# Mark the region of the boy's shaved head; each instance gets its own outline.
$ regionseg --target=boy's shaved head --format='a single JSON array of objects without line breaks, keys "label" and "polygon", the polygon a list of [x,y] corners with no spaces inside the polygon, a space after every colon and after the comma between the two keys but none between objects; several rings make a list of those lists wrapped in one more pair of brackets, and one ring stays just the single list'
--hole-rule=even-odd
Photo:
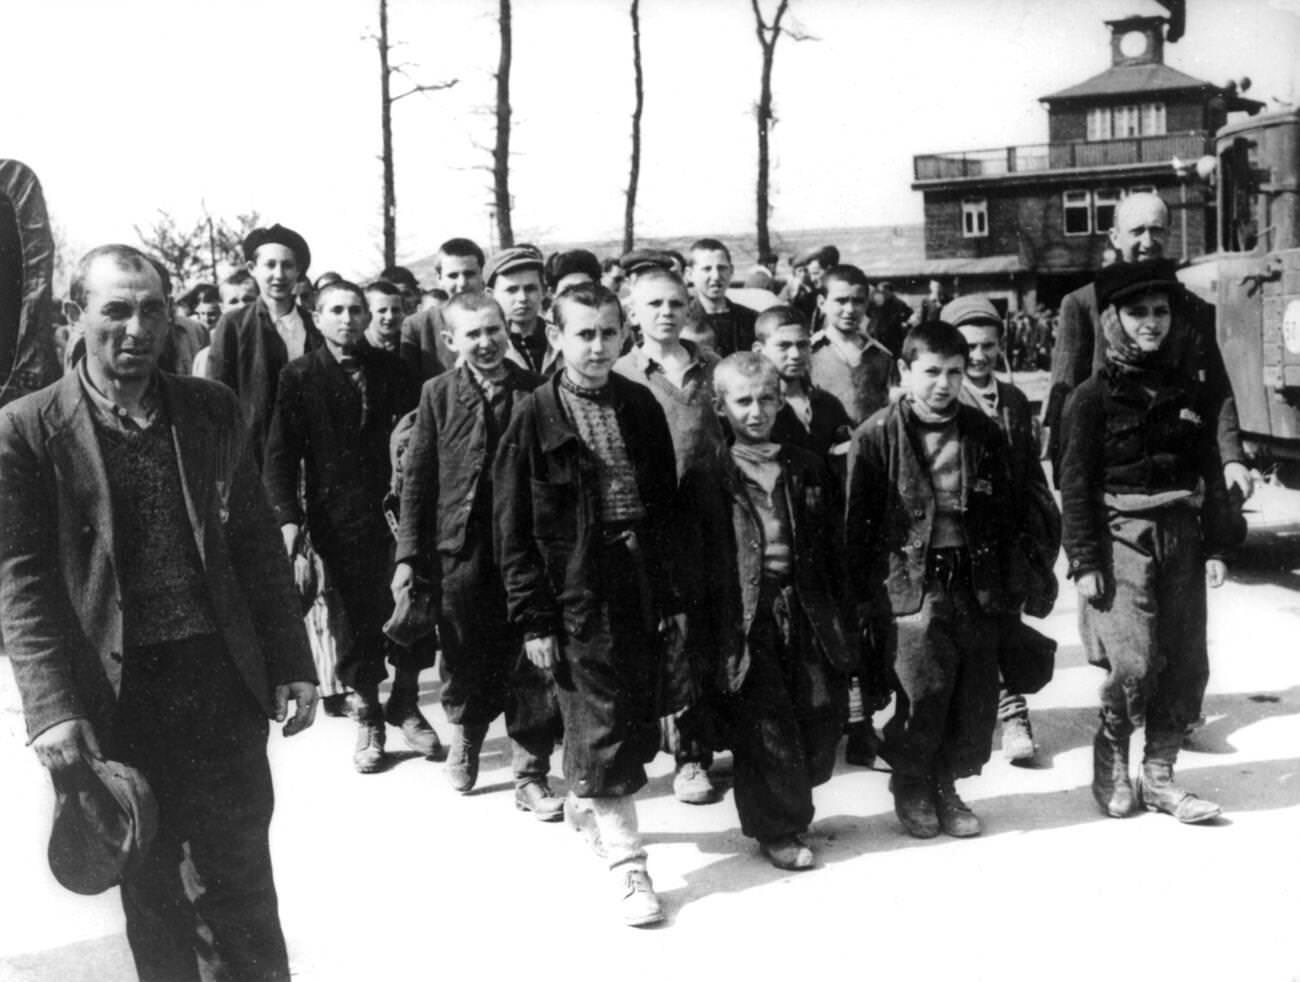
[{"label": "boy's shaved head", "polygon": [[904,340],[901,355],[904,364],[911,366],[919,354],[925,350],[946,358],[959,355],[964,361],[968,356],[968,344],[959,329],[943,321],[930,321],[921,323],[910,329]]},{"label": "boy's shaved head", "polygon": [[496,299],[488,293],[460,293],[448,300],[442,309],[443,319],[452,327],[451,321],[461,314],[473,313],[494,307],[501,316],[504,324],[505,317],[504,312]]},{"label": "boy's shaved head", "polygon": [[369,304],[362,287],[344,279],[338,279],[321,288],[317,294],[315,307],[317,311],[324,309],[326,298],[332,294],[340,292],[347,292],[353,294],[360,299],[362,307],[369,312]]},{"label": "boy's shaved head", "polygon": [[843,282],[853,286],[868,288],[869,284],[866,275],[859,267],[847,264],[833,266],[824,274],[822,283],[823,288],[827,288],[831,282]]},{"label": "boy's shaved head", "polygon": [[740,351],[727,356],[715,366],[713,377],[713,387],[718,398],[724,399],[730,386],[738,379],[753,379],[768,383],[780,392],[780,375],[775,365],[761,354],[751,351]]},{"label": "boy's shaved head", "polygon": [[801,311],[791,305],[777,305],[766,309],[759,314],[755,322],[755,337],[757,341],[764,342],[779,328],[789,325],[796,325],[808,331],[807,321]]},{"label": "boy's shaved head", "polygon": [[[607,288],[600,284],[588,283],[581,283],[564,290],[556,297],[552,307],[552,314],[556,329],[562,334],[565,329],[567,307],[576,305],[593,309],[598,309],[610,305],[617,308],[620,327],[626,326],[623,308],[617,296]],[[672,274],[679,283],[681,278]]]}]

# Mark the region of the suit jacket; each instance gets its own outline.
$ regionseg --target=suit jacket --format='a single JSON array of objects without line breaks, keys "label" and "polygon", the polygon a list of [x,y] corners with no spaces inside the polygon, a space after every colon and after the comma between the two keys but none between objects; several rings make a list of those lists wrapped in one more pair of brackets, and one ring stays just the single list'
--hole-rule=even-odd
[{"label": "suit jacket", "polygon": [[[1090,283],[1071,292],[1062,300],[1058,330],[1052,353],[1051,379],[1048,402],[1044,412],[1044,425],[1050,428],[1049,454],[1058,486],[1061,457],[1061,418],[1066,400],[1072,391],[1106,364],[1106,342],[1099,332],[1100,319],[1095,284]],[[1174,361],[1188,381],[1205,383],[1213,404],[1210,411],[1217,421],[1217,440],[1223,463],[1241,461],[1244,457],[1234,396],[1218,344],[1214,307],[1184,288],[1173,299],[1176,305],[1175,316],[1189,325]]]},{"label": "suit jacket", "polygon": [[[324,554],[361,545],[387,548],[391,538],[383,511],[383,500],[389,489],[391,473],[389,438],[398,420],[416,405],[416,387],[397,356],[360,344],[355,353],[366,379],[368,409],[363,426],[362,396],[329,349],[323,346],[288,364],[280,374],[278,397],[267,446],[264,479],[279,524],[303,524],[304,517],[315,547]],[[305,506],[299,495],[300,475],[305,492]]]},{"label": "suit jacket", "polygon": [[[266,443],[275,406],[280,373],[289,360],[287,348],[275,327],[274,321],[264,301],[260,299],[253,303],[223,314],[213,331],[206,370],[208,378],[223,382],[236,393],[245,421],[249,444],[255,464],[260,469],[263,465]],[[306,332],[305,350],[310,352],[324,343],[308,311],[299,308]]]},{"label": "suit jacket", "polygon": [[407,316],[401,324],[399,351],[409,373],[422,382],[439,375],[456,362],[456,355],[448,349],[441,335],[444,325],[441,308],[436,305]]},{"label": "suit jacket", "polygon": [[[409,562],[436,582],[441,574],[440,554],[453,556],[465,549],[472,518],[482,514],[491,525],[491,468],[501,434],[494,439],[489,427],[487,406],[467,367],[460,366],[425,383],[403,467],[402,494],[396,560]],[[514,405],[543,382],[542,378],[507,361],[505,383]]]},{"label": "suit jacket", "polygon": [[[59,722],[85,716],[100,733],[108,729],[121,680],[123,655],[122,588],[116,573],[113,511],[107,476],[86,395],[77,372],[70,372],[57,382],[0,410],[0,626],[22,698],[29,736],[34,737]],[[168,411],[185,503],[204,572],[213,613],[233,664],[265,714],[272,715],[275,685],[317,679],[289,569],[276,525],[245,442],[238,404],[229,390],[208,381],[159,373],[162,397]]]}]

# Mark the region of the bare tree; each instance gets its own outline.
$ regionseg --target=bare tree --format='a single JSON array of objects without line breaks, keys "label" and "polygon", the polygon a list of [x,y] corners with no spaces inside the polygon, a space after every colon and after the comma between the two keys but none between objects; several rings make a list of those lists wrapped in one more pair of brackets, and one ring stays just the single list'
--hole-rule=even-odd
[{"label": "bare tree", "polygon": [[514,237],[512,222],[512,200],[509,188],[509,170],[511,111],[509,92],[512,48],[511,0],[499,0],[500,55],[496,76],[496,136],[493,154],[494,213],[496,218],[499,248],[513,247]]},{"label": "bare tree", "polygon": [[635,210],[639,179],[641,148],[641,124],[644,101],[639,8],[640,0],[631,0],[630,11],[633,51],[635,102],[632,117],[631,150],[630,168],[625,207],[623,249],[625,253],[632,250],[634,243]]},{"label": "bare tree", "polygon": [[449,89],[458,83],[458,78],[427,84],[411,82],[410,87],[396,95],[392,95],[392,76],[396,74],[409,78],[404,64],[392,65],[391,58],[393,46],[389,41],[387,0],[379,0],[379,34],[369,36],[376,43],[379,53],[381,73],[381,116],[383,183],[383,250],[385,267],[396,265],[396,244],[397,240],[394,159],[391,114],[394,103],[412,95]]},{"label": "bare tree", "polygon": [[760,94],[755,110],[758,138],[758,170],[756,186],[757,235],[757,254],[763,258],[771,253],[769,225],[770,209],[770,158],[769,145],[770,131],[776,121],[773,109],[772,88],[772,73],[776,44],[783,33],[797,41],[812,40],[812,35],[781,25],[788,11],[790,0],[779,0],[770,21],[765,18],[759,0],[750,0],[755,20],[755,33],[762,55]]},{"label": "bare tree", "polygon": [[162,262],[172,279],[175,291],[180,292],[201,279],[215,284],[219,278],[219,265],[224,264],[235,266],[243,262],[242,241],[258,225],[259,217],[256,212],[237,215],[233,222],[213,218],[203,204],[203,216],[188,230],[182,227],[170,212],[159,210],[157,221],[148,229],[134,228],[145,250]]}]

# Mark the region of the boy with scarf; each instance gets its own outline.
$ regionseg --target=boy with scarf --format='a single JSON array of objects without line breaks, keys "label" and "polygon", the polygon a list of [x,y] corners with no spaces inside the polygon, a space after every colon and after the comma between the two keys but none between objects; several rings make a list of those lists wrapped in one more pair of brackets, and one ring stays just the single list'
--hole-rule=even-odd
[{"label": "boy with scarf", "polygon": [[[1198,719],[1209,672],[1206,635],[1206,585],[1220,587],[1226,575],[1224,556],[1245,532],[1239,515],[1230,507],[1217,443],[1215,401],[1205,383],[1183,375],[1171,355],[1191,326],[1172,299],[1180,294],[1172,262],[1150,260],[1104,268],[1096,283],[1101,327],[1107,344],[1106,363],[1071,395],[1064,413],[1061,487],[1065,549],[1080,598],[1081,632],[1090,661],[1108,670],[1101,691],[1100,726],[1094,742],[1093,795],[1102,811],[1112,817],[1127,817],[1140,809],[1165,812],[1188,824],[1217,818],[1221,808],[1173,784],[1173,769],[1186,727]],[[1129,776],[1129,739],[1134,728],[1145,725],[1145,750],[1139,785],[1135,790]]]},{"label": "boy with scarf", "polygon": [[830,779],[847,705],[846,673],[856,665],[840,617],[839,587],[843,583],[835,512],[841,500],[840,486],[819,457],[797,447],[772,442],[772,428],[783,402],[777,369],[759,353],[741,351],[722,360],[714,375],[718,406],[735,440],[715,471],[718,486],[702,525],[702,555],[708,558],[713,637],[718,651],[715,712],[728,746],[733,749],[736,803],[743,833],[758,840],[761,852],[777,869],[804,870],[813,867],[814,855],[802,836],[813,818],[812,788]]},{"label": "boy with scarf", "polygon": [[1006,443],[998,426],[982,412],[959,402],[966,362],[966,343],[957,328],[937,320],[913,327],[903,343],[903,396],[855,430],[850,452],[846,528],[849,578],[858,604],[859,621],[883,639],[897,705],[885,729],[881,754],[894,768],[890,784],[898,818],[910,836],[929,839],[942,832],[959,838],[980,834],[981,822],[956,793],[954,780],[978,774],[988,759],[997,713],[999,618],[1018,611],[1019,574],[1014,549],[1015,529]]}]

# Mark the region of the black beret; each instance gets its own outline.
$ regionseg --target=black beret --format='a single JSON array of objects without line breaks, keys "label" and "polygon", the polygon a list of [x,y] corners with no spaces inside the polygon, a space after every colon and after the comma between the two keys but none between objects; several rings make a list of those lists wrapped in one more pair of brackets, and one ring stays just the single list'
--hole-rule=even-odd
[{"label": "black beret", "polygon": [[603,272],[600,261],[591,251],[581,249],[553,254],[548,261],[547,277],[552,289],[565,277],[577,273],[589,274],[593,282],[600,282]]},{"label": "black beret", "polygon": [[311,253],[306,241],[298,232],[277,223],[268,228],[256,228],[243,240],[242,249],[246,262],[253,262],[257,249],[265,244],[280,244],[291,250],[297,259],[300,273],[305,273],[311,262]]},{"label": "black beret", "polygon": [[1173,292],[1178,290],[1180,285],[1176,276],[1176,266],[1173,261],[1165,259],[1154,259],[1131,263],[1115,263],[1102,269],[1098,275],[1095,285],[1099,309],[1116,304],[1130,297],[1155,290]]}]

